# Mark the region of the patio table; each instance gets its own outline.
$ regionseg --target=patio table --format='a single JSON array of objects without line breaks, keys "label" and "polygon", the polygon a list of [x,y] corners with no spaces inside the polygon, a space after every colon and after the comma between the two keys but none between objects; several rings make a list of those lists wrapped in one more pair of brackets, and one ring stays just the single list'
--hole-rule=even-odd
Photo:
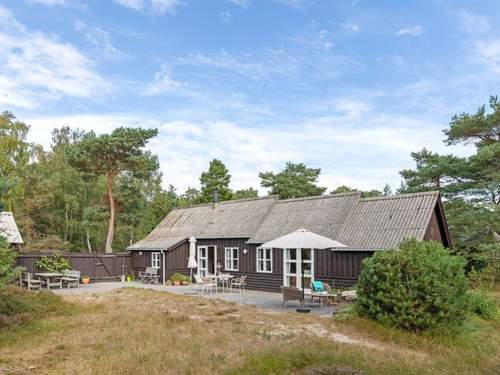
[{"label": "patio table", "polygon": [[52,286],[59,286],[60,289],[62,289],[62,277],[65,275],[61,273],[53,273],[48,272],[44,273],[35,273],[35,276],[40,277],[38,278],[44,279],[44,283],[46,286],[48,290]]},{"label": "patio table", "polygon": [[225,293],[225,288],[227,283],[227,287],[229,288],[229,285],[230,281],[234,276],[235,275],[227,274],[220,274],[218,275],[206,275],[206,276],[211,278],[215,281],[217,286],[218,286],[220,281],[222,281],[222,292]]}]

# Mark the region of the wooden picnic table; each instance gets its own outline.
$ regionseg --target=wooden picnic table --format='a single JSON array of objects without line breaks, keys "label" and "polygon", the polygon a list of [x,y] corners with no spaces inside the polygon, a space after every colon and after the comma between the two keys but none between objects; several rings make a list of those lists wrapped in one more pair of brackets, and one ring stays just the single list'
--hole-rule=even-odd
[{"label": "wooden picnic table", "polygon": [[48,290],[52,286],[59,286],[60,289],[62,289],[62,277],[64,277],[64,274],[60,273],[43,272],[41,273],[35,273],[35,277],[36,276],[44,280],[44,283]]}]

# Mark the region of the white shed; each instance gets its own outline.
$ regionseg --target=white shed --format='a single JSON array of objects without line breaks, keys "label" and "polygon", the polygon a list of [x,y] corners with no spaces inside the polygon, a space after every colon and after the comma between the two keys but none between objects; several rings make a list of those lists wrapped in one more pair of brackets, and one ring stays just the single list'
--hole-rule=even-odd
[{"label": "white shed", "polygon": [[6,238],[8,243],[13,244],[22,244],[23,242],[22,238],[13,216],[12,212],[1,211],[0,214],[0,235]]}]

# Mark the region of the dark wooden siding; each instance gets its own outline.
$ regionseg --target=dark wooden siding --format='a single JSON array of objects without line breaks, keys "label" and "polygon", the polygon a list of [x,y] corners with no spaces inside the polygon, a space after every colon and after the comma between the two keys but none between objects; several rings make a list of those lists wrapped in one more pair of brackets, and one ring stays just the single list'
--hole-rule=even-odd
[{"label": "dark wooden siding", "polygon": [[337,286],[353,286],[357,281],[362,269],[362,260],[373,255],[373,251],[349,251],[315,250],[314,267],[315,279],[332,284],[332,282]]},{"label": "dark wooden siding", "polygon": [[[256,262],[257,246],[246,244],[246,239],[200,239],[196,242],[196,246],[217,246],[217,262],[221,264],[223,272],[229,272],[236,276],[247,275],[247,285],[249,289],[256,289],[270,291],[279,291],[283,283],[283,251],[279,249],[273,249],[272,258],[273,273],[262,273],[256,271]],[[362,260],[367,257],[371,256],[374,252],[355,252],[323,250],[316,250],[315,255],[315,279],[341,286],[350,286],[355,284],[360,273]],[[166,253],[166,278],[168,279],[173,273],[178,272],[189,275],[187,265],[189,253],[189,242],[184,242]],[[239,247],[239,271],[225,271],[225,247]],[[134,270],[139,271],[151,265],[151,251],[143,251],[140,257],[138,251],[132,251],[132,262]],[[243,249],[248,249],[245,255]]]},{"label": "dark wooden siding", "polygon": [[430,220],[423,239],[427,241],[432,240],[437,241],[442,243],[446,246],[443,241],[443,235],[441,227],[438,218],[437,205],[436,208],[433,213]]},{"label": "dark wooden siding", "polygon": [[[80,271],[83,276],[88,276],[93,280],[115,280],[124,273],[126,274],[131,271],[131,255],[127,253],[106,254],[96,253],[65,253],[64,256],[71,264],[72,269]],[[27,272],[39,272],[36,268],[36,262],[42,257],[52,254],[48,252],[46,253],[33,253],[20,255],[17,259],[17,264],[26,268]]]}]

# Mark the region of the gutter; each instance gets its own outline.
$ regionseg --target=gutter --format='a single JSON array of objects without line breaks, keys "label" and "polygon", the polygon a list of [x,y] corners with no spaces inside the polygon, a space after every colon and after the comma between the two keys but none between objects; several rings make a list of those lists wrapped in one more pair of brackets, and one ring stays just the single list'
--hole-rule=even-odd
[{"label": "gutter", "polygon": [[160,250],[160,251],[162,255],[162,282],[164,286],[165,284],[165,270],[166,266],[165,259],[165,255],[164,250]]}]

